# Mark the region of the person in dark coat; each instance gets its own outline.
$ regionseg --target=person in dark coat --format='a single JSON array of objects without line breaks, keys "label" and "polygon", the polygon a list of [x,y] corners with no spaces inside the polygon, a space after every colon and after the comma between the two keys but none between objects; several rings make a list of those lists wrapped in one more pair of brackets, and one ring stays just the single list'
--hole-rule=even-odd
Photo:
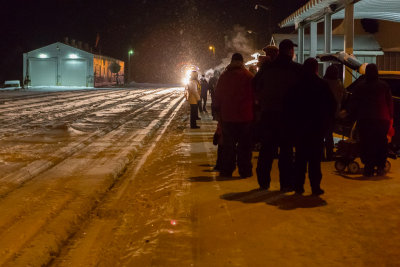
[{"label": "person in dark coat", "polygon": [[308,174],[313,195],[322,195],[324,192],[320,187],[322,177],[321,164],[324,137],[331,121],[334,117],[336,109],[336,102],[327,82],[322,79],[318,76],[318,63],[316,59],[312,58],[308,58],[304,63],[303,68],[303,76],[298,86],[291,88],[288,97],[288,109],[290,112],[291,127],[293,127],[295,150],[295,192],[299,194],[304,193],[305,176],[308,168]]},{"label": "person in dark coat", "polygon": [[219,76],[219,72],[216,70],[215,70],[213,75],[209,80],[209,93],[211,97],[211,111],[213,119],[214,120],[216,120],[215,102],[215,90],[218,80]]},{"label": "person in dark coat", "polygon": [[330,122],[328,129],[324,138],[323,160],[332,161],[334,156],[334,143],[333,134],[335,122],[335,118],[338,118],[339,113],[341,109],[341,105],[343,101],[345,94],[345,90],[342,82],[339,78],[339,72],[338,68],[334,65],[330,65],[327,69],[325,74],[324,79],[328,84],[331,91],[335,98],[336,106],[335,116]]},{"label": "person in dark coat", "polygon": [[201,80],[200,78],[201,92],[201,96],[200,94],[202,105],[202,110],[203,112],[207,112],[206,108],[207,98],[207,94],[209,87],[209,85],[206,79],[204,74],[203,73]]},{"label": "person in dark coat", "polygon": [[[270,45],[263,49],[265,55],[258,58],[259,61],[257,65],[259,67],[259,71],[255,75],[252,81],[254,89],[255,88],[259,77],[263,76],[264,71],[270,63],[271,63],[277,58],[279,51],[278,47]],[[254,110],[254,116],[255,116],[253,128],[253,141],[252,139],[254,149],[258,149],[261,141],[262,126],[261,117],[261,109],[257,99],[255,99]]]},{"label": "person in dark coat", "polygon": [[287,120],[284,116],[285,112],[284,107],[284,103],[289,89],[297,84],[301,75],[301,65],[297,63],[293,62],[295,45],[290,39],[285,39],[279,45],[279,54],[274,61],[264,66],[255,84],[255,96],[261,110],[261,146],[257,166],[257,177],[260,188],[265,189],[269,189],[271,178],[270,174],[274,158],[279,148],[279,158],[278,162],[280,181],[280,190],[284,192],[293,191],[293,144],[289,133]]},{"label": "person in dark coat", "polygon": [[220,176],[227,177],[231,177],[236,167],[236,160],[238,167],[240,176],[244,178],[252,176],[252,165],[251,160],[252,156],[251,145],[251,126],[253,119],[253,105],[254,101],[252,83],[251,83],[253,76],[244,66],[242,54],[236,53],[232,55],[231,62],[226,69],[221,75],[218,80],[216,91],[215,105],[220,123],[221,123],[223,140],[222,147],[222,158],[221,163]]},{"label": "person in dark coat", "polygon": [[388,152],[388,143],[387,136],[393,116],[393,101],[390,88],[387,83],[378,78],[378,70],[376,64],[368,64],[366,68],[366,74],[364,79],[355,88],[351,99],[350,110],[350,114],[357,122],[359,133],[361,153],[361,161],[365,164],[364,171],[364,176],[373,176],[375,167],[377,169],[377,175],[385,175],[384,167],[386,163]]}]

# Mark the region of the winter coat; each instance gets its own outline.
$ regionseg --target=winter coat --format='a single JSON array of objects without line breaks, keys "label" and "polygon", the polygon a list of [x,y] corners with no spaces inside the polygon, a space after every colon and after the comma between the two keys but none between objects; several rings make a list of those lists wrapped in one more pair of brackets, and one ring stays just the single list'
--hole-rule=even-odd
[{"label": "winter coat", "polygon": [[201,87],[201,97],[203,98],[207,98],[208,87],[209,87],[207,80],[202,78],[200,81]]},{"label": "winter coat", "polygon": [[350,114],[353,118],[357,120],[366,119],[372,119],[385,120],[389,121],[393,119],[393,101],[391,91],[389,85],[385,82],[381,80],[377,79],[371,80],[367,80],[365,77],[355,88],[352,96],[350,102]]},{"label": "winter coat", "polygon": [[280,54],[274,61],[263,66],[255,83],[255,97],[260,106],[263,113],[274,114],[271,116],[282,116],[283,108],[288,90],[296,85],[300,78],[302,69],[300,64],[293,62],[291,57],[283,54]]},{"label": "winter coat", "polygon": [[324,79],[328,84],[331,91],[335,99],[336,103],[336,108],[335,117],[338,117],[339,112],[340,112],[343,99],[345,94],[345,90],[342,81],[339,79]]},{"label": "winter coat", "polygon": [[190,80],[188,84],[186,85],[187,95],[188,95],[187,99],[189,102],[189,104],[198,104],[198,101],[200,101],[200,96],[198,92],[198,88],[200,87],[199,82],[196,80]]},{"label": "winter coat", "polygon": [[225,71],[221,75],[218,80],[215,93],[215,106],[222,122],[251,122],[253,119],[253,105],[254,101],[253,90],[251,82],[254,75],[245,68],[242,62],[234,61],[228,65]]},{"label": "winter coat", "polygon": [[215,90],[218,80],[219,79],[215,76],[214,76],[210,78],[209,83],[209,90],[212,100],[213,101],[214,101],[215,95]]},{"label": "winter coat", "polygon": [[322,138],[328,129],[330,124],[334,117],[336,109],[336,102],[327,82],[320,78],[317,74],[309,73],[304,73],[297,86],[290,88],[288,92],[288,100],[285,104],[289,113],[287,117],[290,121],[293,133],[299,138],[309,137]]}]

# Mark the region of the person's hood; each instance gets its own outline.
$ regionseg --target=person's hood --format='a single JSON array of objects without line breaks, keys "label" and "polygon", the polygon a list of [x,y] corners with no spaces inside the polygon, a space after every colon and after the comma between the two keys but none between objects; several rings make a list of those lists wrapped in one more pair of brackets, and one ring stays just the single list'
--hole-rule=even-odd
[{"label": "person's hood", "polygon": [[245,68],[244,65],[245,64],[241,61],[230,61],[232,62],[228,65],[226,69],[229,70],[240,69]]}]

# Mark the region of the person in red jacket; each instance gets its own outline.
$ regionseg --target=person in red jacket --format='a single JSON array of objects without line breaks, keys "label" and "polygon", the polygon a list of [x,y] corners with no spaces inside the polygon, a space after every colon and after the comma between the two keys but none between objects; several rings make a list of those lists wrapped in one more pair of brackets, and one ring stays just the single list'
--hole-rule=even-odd
[{"label": "person in red jacket", "polygon": [[251,159],[252,155],[251,142],[251,126],[253,119],[253,106],[254,100],[252,82],[253,74],[244,67],[243,56],[238,53],[232,54],[231,62],[219,78],[216,88],[215,106],[217,111],[217,116],[222,128],[223,143],[222,158],[220,169],[220,176],[227,177],[231,177],[233,172],[236,168],[236,159],[240,176],[244,178],[252,176],[252,166]]}]

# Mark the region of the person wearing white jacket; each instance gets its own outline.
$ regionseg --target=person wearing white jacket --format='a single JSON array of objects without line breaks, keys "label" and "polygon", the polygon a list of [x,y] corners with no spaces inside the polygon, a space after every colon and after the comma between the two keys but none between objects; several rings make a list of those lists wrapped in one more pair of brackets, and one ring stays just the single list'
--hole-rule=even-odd
[{"label": "person wearing white jacket", "polygon": [[186,86],[186,98],[189,102],[190,106],[190,128],[193,129],[197,129],[201,127],[197,126],[196,120],[198,116],[197,110],[198,108],[198,103],[200,100],[200,96],[198,92],[198,88],[200,85],[198,79],[198,74],[196,71],[192,71],[189,83]]}]

